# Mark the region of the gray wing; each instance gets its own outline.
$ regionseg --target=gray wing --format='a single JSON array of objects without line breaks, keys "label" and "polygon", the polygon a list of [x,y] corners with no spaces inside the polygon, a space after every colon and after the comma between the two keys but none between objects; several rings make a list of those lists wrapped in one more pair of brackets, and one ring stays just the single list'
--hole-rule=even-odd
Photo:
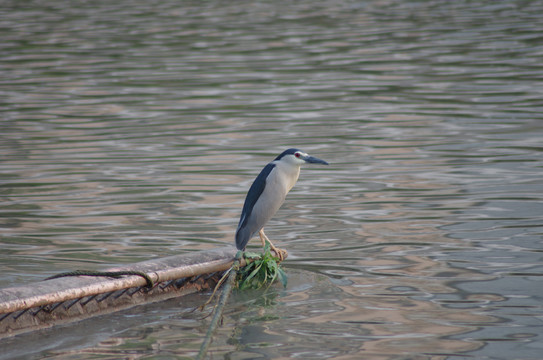
[{"label": "gray wing", "polygon": [[251,215],[257,201],[263,193],[266,186],[266,180],[268,176],[274,168],[276,164],[270,163],[264,167],[251,186],[247,194],[240,218],[235,237],[237,250],[243,250],[251,238],[264,224],[259,228],[255,230],[256,224],[250,224]]}]

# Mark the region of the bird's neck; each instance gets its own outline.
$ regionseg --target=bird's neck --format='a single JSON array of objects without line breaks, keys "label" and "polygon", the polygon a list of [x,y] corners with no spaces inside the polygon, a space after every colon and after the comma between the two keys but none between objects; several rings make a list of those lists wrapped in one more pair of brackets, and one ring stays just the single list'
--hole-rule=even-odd
[{"label": "bird's neck", "polygon": [[282,178],[285,179],[285,186],[288,190],[286,191],[290,191],[297,181],[300,173],[300,166],[293,165],[289,164],[283,164],[279,162],[276,165],[279,171],[283,173],[283,174]]}]

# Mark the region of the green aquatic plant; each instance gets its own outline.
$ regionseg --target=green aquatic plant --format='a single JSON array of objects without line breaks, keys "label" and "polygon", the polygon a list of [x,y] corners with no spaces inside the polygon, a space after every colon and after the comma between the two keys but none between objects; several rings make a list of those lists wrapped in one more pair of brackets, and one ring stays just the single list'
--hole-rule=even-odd
[{"label": "green aquatic plant", "polygon": [[287,284],[287,278],[286,274],[280,265],[280,259],[272,254],[270,245],[267,241],[263,254],[259,254],[245,251],[244,256],[247,262],[247,265],[238,271],[237,282],[237,288],[241,290],[252,289],[259,289],[265,286],[268,287],[278,279],[285,288]]},{"label": "green aquatic plant", "polygon": [[[231,267],[223,276],[216,286],[209,300],[199,308],[202,310],[210,303],[219,287],[224,283],[219,301],[212,311],[212,319],[204,340],[201,345],[200,350],[195,360],[204,359],[214,334],[222,318],[224,308],[232,290],[236,286],[239,290],[252,289],[258,289],[265,286],[269,287],[276,279],[280,280],[285,288],[287,284],[287,277],[284,271],[279,265],[280,259],[272,254],[269,242],[267,242],[263,254],[238,251]],[[240,262],[242,255],[246,261],[246,266],[240,269]]]}]

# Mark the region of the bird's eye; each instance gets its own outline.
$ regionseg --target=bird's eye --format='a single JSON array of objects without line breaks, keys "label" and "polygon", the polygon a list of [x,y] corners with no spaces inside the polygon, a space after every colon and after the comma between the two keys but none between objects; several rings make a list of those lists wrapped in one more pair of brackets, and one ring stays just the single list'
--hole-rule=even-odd
[{"label": "bird's eye", "polygon": [[295,155],[295,157],[299,158],[301,155],[299,152],[297,152],[293,155]]}]

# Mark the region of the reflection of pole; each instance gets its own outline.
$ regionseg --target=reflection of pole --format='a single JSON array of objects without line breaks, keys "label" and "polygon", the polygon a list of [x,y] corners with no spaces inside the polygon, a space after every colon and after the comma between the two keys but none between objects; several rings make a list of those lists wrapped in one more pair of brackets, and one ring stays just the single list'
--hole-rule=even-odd
[{"label": "reflection of pole", "polygon": [[233,286],[237,276],[237,271],[239,267],[240,263],[240,258],[242,253],[243,252],[239,251],[233,264],[229,274],[226,282],[223,288],[219,301],[214,310],[214,313],[205,338],[202,344],[199,352],[195,360],[200,360],[204,359],[212,339],[213,335],[217,328],[218,324],[221,319],[223,314],[223,310],[233,289]]}]

